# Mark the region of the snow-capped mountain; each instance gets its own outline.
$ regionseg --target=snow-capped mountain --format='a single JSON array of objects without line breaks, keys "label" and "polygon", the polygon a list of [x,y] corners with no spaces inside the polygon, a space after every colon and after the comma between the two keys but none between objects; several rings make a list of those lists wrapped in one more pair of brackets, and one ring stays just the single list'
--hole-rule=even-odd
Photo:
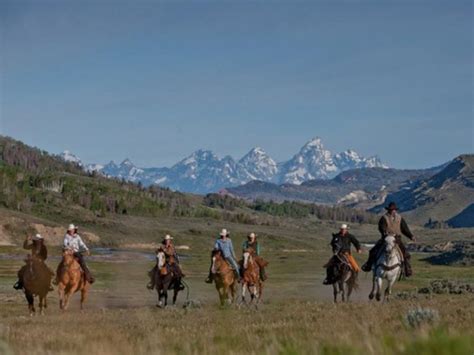
[{"label": "snow-capped mountain", "polygon": [[305,144],[295,156],[281,166],[281,173],[280,182],[283,183],[300,184],[305,181],[316,179],[326,179],[335,176],[339,170],[333,160],[332,153],[328,150],[325,149],[320,138],[314,138]]},{"label": "snow-capped mountain", "polygon": [[80,165],[78,166],[83,166],[82,162],[80,158],[73,154],[68,150],[66,150],[59,154],[59,155],[63,160],[67,162],[71,162]]},{"label": "snow-capped mountain", "polygon": [[256,147],[239,160],[239,164],[245,171],[248,175],[249,180],[272,181],[278,172],[278,168],[277,164],[261,147]]},{"label": "snow-capped mountain", "polygon": [[379,167],[388,168],[377,156],[373,156],[368,158],[361,157],[358,153],[351,149],[350,149],[341,153],[334,155],[333,160],[335,164],[338,168],[341,171],[358,168],[366,168]]},{"label": "snow-capped mountain", "polygon": [[[209,150],[198,150],[174,165],[170,168],[140,168],[136,166],[127,158],[119,165],[112,161],[105,165],[95,164],[84,165],[85,170],[98,172],[104,175],[141,183],[145,186],[156,184],[184,192],[203,193],[216,192],[223,188],[242,185],[250,181],[258,180],[267,182],[300,184],[308,180],[317,179],[329,179],[346,170],[355,168],[378,167],[387,168],[376,156],[368,158],[363,157],[353,150],[349,150],[335,155],[325,148],[320,138],[314,138],[305,144],[296,155],[286,162],[276,163],[262,148],[258,147],[252,149],[238,161],[229,156],[220,158]],[[68,152],[62,155],[63,159],[80,159]]]}]

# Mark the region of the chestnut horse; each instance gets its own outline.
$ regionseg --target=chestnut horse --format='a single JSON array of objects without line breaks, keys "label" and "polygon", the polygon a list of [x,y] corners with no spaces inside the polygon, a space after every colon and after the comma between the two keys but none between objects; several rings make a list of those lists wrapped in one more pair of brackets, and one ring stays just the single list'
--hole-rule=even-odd
[{"label": "chestnut horse", "polygon": [[29,256],[26,260],[25,268],[22,279],[26,300],[27,298],[30,316],[34,315],[36,311],[34,305],[34,296],[37,295],[39,299],[39,304],[40,314],[44,315],[44,308],[47,308],[47,294],[50,290],[52,277],[53,276],[51,272],[43,261],[31,256]]},{"label": "chestnut horse", "polygon": [[222,254],[220,250],[215,250],[212,254],[212,262],[211,271],[214,276],[215,285],[219,295],[221,307],[225,305],[226,299],[230,304],[234,304],[238,281],[232,268],[225,259]]},{"label": "chestnut horse", "polygon": [[242,302],[246,303],[245,295],[247,288],[251,296],[250,303],[251,304],[255,301],[256,307],[262,297],[263,289],[263,283],[260,277],[260,269],[258,264],[255,259],[254,253],[249,250],[245,250],[243,254],[242,269],[243,274],[242,277]]},{"label": "chestnut horse", "polygon": [[63,258],[59,268],[58,281],[58,292],[60,301],[59,305],[61,310],[67,310],[70,297],[76,292],[81,291],[80,309],[83,310],[85,300],[91,284],[85,278],[84,272],[81,268],[79,263],[75,258],[71,249],[65,249],[63,252]]}]

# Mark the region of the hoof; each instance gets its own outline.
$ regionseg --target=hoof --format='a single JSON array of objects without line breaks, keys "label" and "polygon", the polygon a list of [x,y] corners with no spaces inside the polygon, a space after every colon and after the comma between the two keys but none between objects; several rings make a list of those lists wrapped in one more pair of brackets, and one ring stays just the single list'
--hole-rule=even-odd
[{"label": "hoof", "polygon": [[374,296],[374,294],[370,293],[372,294],[369,294],[368,298],[370,299],[368,300],[373,300]]},{"label": "hoof", "polygon": [[381,297],[378,293],[376,296],[376,300],[379,301],[381,300]]}]

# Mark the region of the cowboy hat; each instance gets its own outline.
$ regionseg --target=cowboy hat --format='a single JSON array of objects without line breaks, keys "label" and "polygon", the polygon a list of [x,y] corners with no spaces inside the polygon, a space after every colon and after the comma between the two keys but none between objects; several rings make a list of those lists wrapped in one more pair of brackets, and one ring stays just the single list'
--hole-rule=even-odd
[{"label": "cowboy hat", "polygon": [[165,240],[173,240],[173,236],[172,238],[169,234],[167,234],[164,239]]},{"label": "cowboy hat", "polygon": [[42,240],[44,239],[39,233],[35,235],[32,237],[32,240]]},{"label": "cowboy hat", "polygon": [[341,231],[343,229],[348,229],[348,225],[346,224],[342,224],[340,227]]},{"label": "cowboy hat", "polygon": [[248,236],[248,238],[253,239],[257,238],[256,237],[256,234],[252,232],[252,234],[251,232]]},{"label": "cowboy hat", "polygon": [[75,228],[77,227],[73,224],[69,224],[67,231],[68,229],[68,231],[73,230],[77,229]]},{"label": "cowboy hat", "polygon": [[397,206],[395,202],[391,202],[388,204],[389,205],[384,208],[389,211],[395,210],[398,210]]},{"label": "cowboy hat", "polygon": [[229,234],[227,230],[228,229],[223,228],[225,229],[222,229],[221,233],[220,231],[220,236],[228,236]]}]

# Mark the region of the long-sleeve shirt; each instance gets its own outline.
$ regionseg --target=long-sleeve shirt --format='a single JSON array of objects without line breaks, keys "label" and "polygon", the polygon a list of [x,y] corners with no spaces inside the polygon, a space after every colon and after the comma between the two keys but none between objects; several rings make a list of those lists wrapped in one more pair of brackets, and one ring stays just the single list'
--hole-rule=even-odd
[{"label": "long-sleeve shirt", "polygon": [[347,233],[344,235],[340,234],[342,233],[336,233],[338,234],[333,234],[333,239],[332,237],[331,245],[333,249],[333,252],[349,252],[350,254],[351,248],[351,243],[357,249],[355,250],[360,250],[361,248],[360,244],[356,237],[349,233]]},{"label": "long-sleeve shirt", "polygon": [[81,237],[77,234],[76,234],[72,236],[68,234],[66,234],[64,238],[64,242],[63,244],[65,248],[67,248],[72,249],[75,253],[87,251],[89,250],[85,243],[83,241]]},{"label": "long-sleeve shirt", "polygon": [[258,242],[251,243],[251,242],[247,240],[243,242],[242,247],[243,251],[244,251],[249,248],[255,249],[254,250],[257,256],[260,256],[260,246]]},{"label": "long-sleeve shirt", "polygon": [[233,246],[232,242],[230,238],[226,238],[225,240],[223,239],[217,239],[215,243],[214,248],[220,250],[225,258],[234,258],[235,260],[235,255]]},{"label": "long-sleeve shirt", "polygon": [[36,257],[42,260],[46,260],[48,255],[46,246],[41,241],[37,242],[34,241],[30,244],[28,240],[25,240],[23,244],[23,248],[27,250],[31,250],[32,256]]}]

